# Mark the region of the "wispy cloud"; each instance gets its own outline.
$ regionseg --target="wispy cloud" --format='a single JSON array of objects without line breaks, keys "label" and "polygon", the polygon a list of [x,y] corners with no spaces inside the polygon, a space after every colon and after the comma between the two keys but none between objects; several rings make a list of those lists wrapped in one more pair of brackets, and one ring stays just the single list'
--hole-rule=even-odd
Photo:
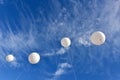
[{"label": "wispy cloud", "polygon": [[[106,27],[110,30],[108,32],[112,32],[112,33],[120,30],[120,27],[119,27],[120,23],[119,22],[120,21],[120,18],[116,16],[120,16],[119,14],[119,11],[120,11],[120,5],[119,4],[120,4],[120,0],[116,0],[116,1],[112,0],[111,1],[107,1],[107,4],[105,6],[101,14],[101,16],[100,19],[103,22],[107,23],[107,26]],[[103,21],[102,20],[103,20]]]},{"label": "wispy cloud", "polygon": [[45,54],[40,54],[45,57],[55,56],[55,54],[53,53],[43,53]]},{"label": "wispy cloud", "polygon": [[11,67],[19,67],[20,65],[16,60],[14,61],[9,63]]},{"label": "wispy cloud", "polygon": [[66,62],[67,63],[60,63],[58,66],[58,68],[53,75],[53,78],[50,80],[56,80],[57,79],[64,74],[68,73],[67,72],[66,68],[67,69],[72,67],[72,65],[70,65],[70,64]]},{"label": "wispy cloud", "polygon": [[63,48],[62,48],[60,49],[56,52],[56,54],[61,55],[63,55],[66,51],[67,50],[69,49]]},{"label": "wispy cloud", "polygon": [[72,66],[70,64],[66,63],[62,63],[57,66],[60,68],[71,68]]},{"label": "wispy cloud", "polygon": [[56,52],[46,53],[43,54],[41,55],[47,57],[59,55],[64,55],[65,54],[68,49],[69,51],[69,48],[62,48],[58,49]]},{"label": "wispy cloud", "polygon": [[4,4],[4,0],[0,0],[0,4]]},{"label": "wispy cloud", "polygon": [[65,70],[61,68],[59,68],[55,73],[54,75],[57,76],[59,76],[65,73]]},{"label": "wispy cloud", "polygon": [[79,39],[78,37],[78,42],[80,45],[89,46],[91,45],[90,41],[89,41],[84,38],[80,37]]},{"label": "wispy cloud", "polygon": [[91,46],[91,42],[90,39],[91,33],[94,31],[92,30],[88,31],[77,35],[75,37],[75,45],[79,46],[83,45],[84,46]]},{"label": "wispy cloud", "polygon": [[6,34],[8,36],[4,37],[1,32],[0,37],[0,41],[1,39],[0,46],[1,47],[7,49],[11,49],[15,51],[16,50],[24,49],[26,47],[33,47],[30,45],[35,45],[36,44],[35,41],[35,37],[31,34],[26,34],[22,33],[14,34],[10,33]]}]

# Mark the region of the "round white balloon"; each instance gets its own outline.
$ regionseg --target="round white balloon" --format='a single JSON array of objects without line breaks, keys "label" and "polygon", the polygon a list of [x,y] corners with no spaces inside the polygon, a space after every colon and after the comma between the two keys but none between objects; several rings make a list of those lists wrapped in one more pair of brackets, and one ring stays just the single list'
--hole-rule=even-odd
[{"label": "round white balloon", "polygon": [[7,62],[11,62],[15,60],[15,57],[11,54],[10,54],[6,56],[6,60]]},{"label": "round white balloon", "polygon": [[28,58],[28,61],[32,64],[37,64],[40,60],[40,55],[38,53],[34,52],[30,54]]},{"label": "round white balloon", "polygon": [[97,31],[93,33],[90,38],[91,42],[95,45],[102,45],[105,41],[106,38],[104,33],[100,31]]},{"label": "round white balloon", "polygon": [[61,45],[66,48],[70,46],[71,45],[71,41],[70,38],[66,37],[65,37],[61,39]]}]

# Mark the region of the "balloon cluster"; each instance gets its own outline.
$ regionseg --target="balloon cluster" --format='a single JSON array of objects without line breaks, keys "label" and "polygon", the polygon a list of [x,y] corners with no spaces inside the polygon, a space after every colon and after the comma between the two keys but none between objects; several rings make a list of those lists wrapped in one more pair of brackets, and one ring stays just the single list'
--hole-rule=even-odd
[{"label": "balloon cluster", "polygon": [[[90,37],[90,41],[95,45],[102,45],[105,41],[106,38],[104,33],[100,31],[97,31],[93,33],[92,34]],[[33,64],[37,64],[40,60],[40,55],[38,53],[34,52],[32,53],[28,56],[28,59],[29,63]],[[71,41],[69,37],[65,37],[61,39],[61,46],[65,47],[63,48],[67,48],[71,45]],[[9,62],[13,62],[15,59],[15,57],[11,54],[10,54],[6,56],[6,61]]]}]

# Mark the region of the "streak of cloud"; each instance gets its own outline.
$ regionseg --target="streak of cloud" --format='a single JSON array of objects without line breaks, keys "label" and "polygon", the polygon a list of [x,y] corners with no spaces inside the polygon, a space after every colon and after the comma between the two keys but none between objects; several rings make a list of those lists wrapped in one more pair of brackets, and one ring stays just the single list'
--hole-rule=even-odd
[{"label": "streak of cloud", "polygon": [[72,67],[73,66],[68,63],[60,63],[58,66],[58,68],[53,75],[53,78],[50,80],[56,80],[61,76],[67,73],[67,70],[65,69],[68,69]]}]

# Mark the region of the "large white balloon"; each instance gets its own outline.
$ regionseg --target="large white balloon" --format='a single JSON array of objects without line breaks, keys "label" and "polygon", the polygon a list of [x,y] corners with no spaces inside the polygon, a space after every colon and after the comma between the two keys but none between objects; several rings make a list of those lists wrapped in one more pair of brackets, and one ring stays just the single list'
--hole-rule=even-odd
[{"label": "large white balloon", "polygon": [[15,60],[15,57],[11,54],[10,54],[6,56],[6,60],[7,62],[11,62]]},{"label": "large white balloon", "polygon": [[61,45],[66,48],[70,46],[71,45],[71,41],[70,38],[66,37],[65,37],[61,39]]},{"label": "large white balloon", "polygon": [[105,41],[106,38],[104,33],[100,31],[97,31],[93,33],[90,38],[91,42],[95,45],[102,45]]},{"label": "large white balloon", "polygon": [[40,55],[38,53],[34,52],[30,54],[28,58],[29,63],[33,64],[37,64],[40,60]]}]

